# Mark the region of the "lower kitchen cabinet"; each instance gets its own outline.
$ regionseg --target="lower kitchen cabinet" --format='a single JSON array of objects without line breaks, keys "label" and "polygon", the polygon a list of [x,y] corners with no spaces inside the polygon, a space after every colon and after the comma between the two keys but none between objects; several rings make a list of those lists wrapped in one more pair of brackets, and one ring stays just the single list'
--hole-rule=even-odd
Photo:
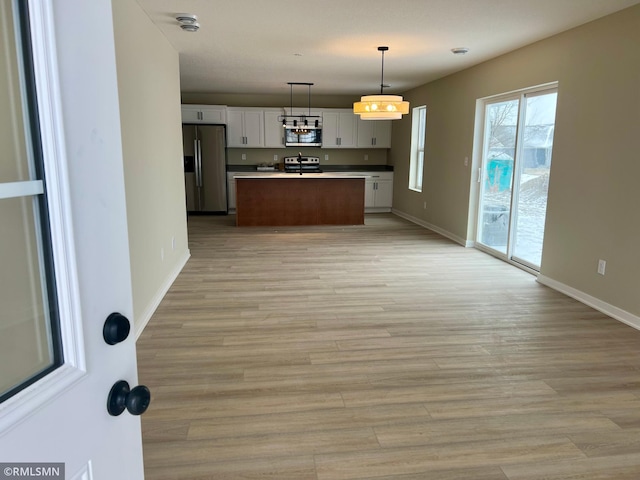
[{"label": "lower kitchen cabinet", "polygon": [[[344,172],[345,175],[362,175],[366,177],[365,186],[364,208],[366,213],[375,213],[390,212],[392,208],[393,196],[393,172]],[[227,182],[228,212],[232,214],[236,212],[236,183],[234,176],[240,174],[237,172],[227,172]],[[273,175],[273,173],[261,172],[251,172],[250,175],[255,176],[266,176]]]},{"label": "lower kitchen cabinet", "polygon": [[387,212],[391,211],[393,199],[393,172],[381,172],[377,173],[371,172],[365,184],[365,211],[370,213],[381,212]]},{"label": "lower kitchen cabinet", "polygon": [[227,204],[229,213],[235,213],[236,209],[236,183],[234,178],[235,172],[227,172]]}]

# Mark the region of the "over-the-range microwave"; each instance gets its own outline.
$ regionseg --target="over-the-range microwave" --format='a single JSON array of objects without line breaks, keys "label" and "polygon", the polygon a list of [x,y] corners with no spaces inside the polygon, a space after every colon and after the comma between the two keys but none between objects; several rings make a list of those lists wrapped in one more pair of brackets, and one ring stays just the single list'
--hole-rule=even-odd
[{"label": "over-the-range microwave", "polygon": [[318,147],[322,146],[322,127],[313,125],[306,126],[302,125],[284,125],[284,136],[285,146],[302,147],[306,146],[309,147],[313,146]]}]

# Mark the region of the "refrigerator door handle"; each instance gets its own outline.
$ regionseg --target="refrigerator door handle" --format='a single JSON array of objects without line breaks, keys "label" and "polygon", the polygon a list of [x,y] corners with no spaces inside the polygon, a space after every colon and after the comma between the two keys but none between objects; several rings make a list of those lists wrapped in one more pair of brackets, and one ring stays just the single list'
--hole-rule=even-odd
[{"label": "refrigerator door handle", "polygon": [[197,187],[199,184],[199,171],[198,150],[198,141],[196,138],[193,142],[194,154],[194,170],[196,185]]},{"label": "refrigerator door handle", "polygon": [[202,176],[202,169],[201,146],[201,140],[195,140],[196,164],[195,168],[196,170],[196,183],[197,187],[203,187]]},{"label": "refrigerator door handle", "polygon": [[196,168],[197,170],[196,183],[197,187],[198,207],[199,212],[203,209],[202,190],[203,184],[202,165],[202,161],[201,140],[198,139],[196,140],[197,144],[196,155],[197,164]]}]

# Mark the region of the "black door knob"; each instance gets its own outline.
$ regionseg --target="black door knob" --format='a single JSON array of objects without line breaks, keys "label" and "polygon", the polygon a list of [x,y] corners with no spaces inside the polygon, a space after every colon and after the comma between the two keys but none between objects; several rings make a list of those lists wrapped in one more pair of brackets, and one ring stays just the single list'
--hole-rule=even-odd
[{"label": "black door knob", "polygon": [[143,384],[131,389],[127,381],[121,380],[114,384],[110,391],[107,402],[107,409],[110,415],[116,416],[121,415],[126,408],[131,415],[140,415],[146,411],[150,403],[151,398],[149,389]]},{"label": "black door knob", "polygon": [[119,313],[115,312],[107,316],[103,329],[103,337],[106,343],[110,345],[114,345],[123,341],[127,338],[130,332],[130,323],[127,318]]}]

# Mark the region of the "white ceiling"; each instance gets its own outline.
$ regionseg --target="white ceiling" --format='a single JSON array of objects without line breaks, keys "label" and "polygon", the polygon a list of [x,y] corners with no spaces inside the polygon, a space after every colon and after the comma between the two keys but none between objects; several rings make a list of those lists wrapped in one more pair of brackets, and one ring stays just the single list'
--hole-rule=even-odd
[{"label": "white ceiling", "polygon": [[[142,8],[180,54],[181,88],[182,92],[203,93],[280,94],[289,92],[288,82],[313,82],[312,94],[360,95],[380,92],[381,56],[376,47],[383,45],[390,47],[385,56],[385,83],[391,85],[384,93],[399,93],[627,7],[638,4],[639,0],[155,0],[136,0]],[[179,27],[174,15],[185,12],[196,14],[201,27],[197,33],[184,32]],[[450,48],[467,47],[470,52],[463,56],[452,55]]]}]

